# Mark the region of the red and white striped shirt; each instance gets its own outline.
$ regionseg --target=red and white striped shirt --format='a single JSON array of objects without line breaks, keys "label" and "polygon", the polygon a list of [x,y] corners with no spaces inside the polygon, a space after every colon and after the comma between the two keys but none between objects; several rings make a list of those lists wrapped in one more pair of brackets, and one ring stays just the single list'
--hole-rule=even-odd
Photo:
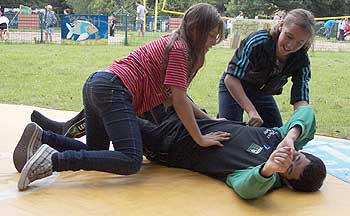
[{"label": "red and white striped shirt", "polygon": [[132,52],[124,59],[114,61],[111,66],[107,67],[106,69],[115,73],[119,77],[130,92],[133,97],[132,105],[137,115],[139,115],[150,110],[165,101],[168,97],[169,88],[170,86],[182,88],[186,90],[188,85],[187,77],[188,73],[188,61],[189,49],[186,43],[183,39],[176,40],[169,52],[167,65],[163,84],[161,70],[165,49],[172,35],[165,35],[159,39],[145,45]]}]

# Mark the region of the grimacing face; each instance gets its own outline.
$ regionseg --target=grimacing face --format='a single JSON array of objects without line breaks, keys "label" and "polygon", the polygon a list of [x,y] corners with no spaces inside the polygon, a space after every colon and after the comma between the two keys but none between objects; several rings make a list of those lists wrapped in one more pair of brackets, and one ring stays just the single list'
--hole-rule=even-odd
[{"label": "grimacing face", "polygon": [[281,22],[280,27],[279,27],[281,31],[277,42],[277,56],[281,58],[282,57],[286,57],[290,54],[295,52],[302,48],[305,44],[310,38],[311,37],[310,33],[306,31],[302,28],[299,26],[295,24],[286,25],[282,23]]},{"label": "grimacing face", "polygon": [[306,166],[310,164],[310,160],[306,158],[306,156],[302,153],[298,151],[294,151],[293,156],[293,161],[292,163],[289,167],[286,172],[281,174],[284,178],[289,179],[299,179],[304,170]]}]

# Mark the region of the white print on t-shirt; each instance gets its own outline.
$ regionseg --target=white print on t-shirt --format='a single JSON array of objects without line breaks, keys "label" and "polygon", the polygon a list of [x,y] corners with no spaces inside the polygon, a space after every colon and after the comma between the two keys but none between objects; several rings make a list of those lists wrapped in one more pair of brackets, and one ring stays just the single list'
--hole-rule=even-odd
[{"label": "white print on t-shirt", "polygon": [[264,132],[265,136],[266,134],[267,139],[270,139],[272,135],[273,136],[277,134],[277,131],[270,129],[266,129]]}]

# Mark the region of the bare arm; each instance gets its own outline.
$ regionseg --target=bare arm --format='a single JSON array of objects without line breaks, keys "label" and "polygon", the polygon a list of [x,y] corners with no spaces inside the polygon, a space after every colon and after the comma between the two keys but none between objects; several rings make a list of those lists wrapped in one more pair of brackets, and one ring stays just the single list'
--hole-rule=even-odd
[{"label": "bare arm", "polygon": [[301,127],[297,125],[296,126],[290,129],[287,134],[285,138],[281,141],[277,147],[277,149],[285,147],[290,147],[291,149],[295,149],[294,144],[294,143],[300,135],[302,131]]},{"label": "bare arm", "polygon": [[231,95],[248,114],[249,118],[248,124],[251,126],[261,126],[263,123],[263,121],[258,113],[256,109],[250,100],[247,96],[245,92],[239,79],[235,77],[230,75],[226,75],[224,82]]},{"label": "bare arm", "polygon": [[203,136],[200,131],[196,121],[193,109],[192,102],[187,98],[186,91],[180,88],[175,87],[171,87],[172,94],[173,106],[178,116],[185,127],[195,142],[201,146],[205,147],[217,145],[215,146],[224,146],[219,142],[229,139],[229,133],[222,132],[216,133],[211,133]]}]

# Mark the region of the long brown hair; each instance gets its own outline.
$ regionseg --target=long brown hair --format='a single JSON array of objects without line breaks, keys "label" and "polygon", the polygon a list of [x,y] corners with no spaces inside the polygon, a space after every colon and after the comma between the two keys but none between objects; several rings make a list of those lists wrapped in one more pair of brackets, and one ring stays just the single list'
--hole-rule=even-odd
[{"label": "long brown hair", "polygon": [[[314,29],[315,23],[314,16],[310,11],[303,9],[294,9],[290,11],[289,11],[282,22],[283,22],[285,26],[289,26],[292,24],[294,24],[302,28],[306,32],[310,34],[310,38],[309,39],[304,45],[302,48],[306,51],[311,47],[313,41],[314,35]],[[271,29],[270,33],[275,41],[276,40],[277,40],[279,36],[280,32],[280,24],[278,24]]]},{"label": "long brown hair", "polygon": [[224,24],[217,10],[214,6],[204,3],[200,3],[192,6],[186,11],[183,17],[180,27],[173,33],[171,38],[165,50],[162,68],[162,73],[164,78],[165,71],[168,63],[168,54],[174,43],[177,39],[181,38],[185,40],[189,48],[190,53],[189,54],[188,82],[190,83],[196,74],[199,69],[203,66],[205,58],[205,45],[208,38],[209,32],[213,30],[216,27],[218,27],[218,31],[217,42],[218,43],[224,39]]}]

